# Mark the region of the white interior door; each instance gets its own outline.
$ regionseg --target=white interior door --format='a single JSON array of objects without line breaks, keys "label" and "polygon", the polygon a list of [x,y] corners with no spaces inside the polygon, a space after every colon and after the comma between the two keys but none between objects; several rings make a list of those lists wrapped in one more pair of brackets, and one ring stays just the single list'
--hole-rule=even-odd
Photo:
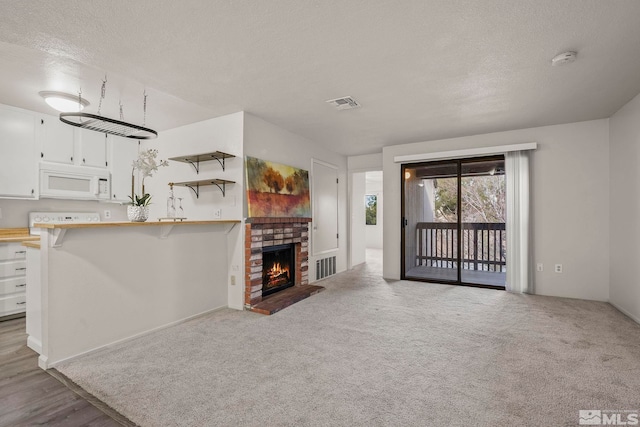
[{"label": "white interior door", "polygon": [[339,249],[338,248],[338,170],[337,166],[314,159],[313,158],[312,163],[313,224],[312,245],[314,256]]}]

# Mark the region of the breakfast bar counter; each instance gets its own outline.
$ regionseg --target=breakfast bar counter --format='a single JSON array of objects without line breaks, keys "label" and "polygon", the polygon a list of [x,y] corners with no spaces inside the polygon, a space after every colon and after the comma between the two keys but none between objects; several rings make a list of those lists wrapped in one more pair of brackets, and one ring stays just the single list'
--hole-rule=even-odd
[{"label": "breakfast bar counter", "polygon": [[182,221],[158,221],[136,222],[129,221],[113,222],[98,222],[76,223],[53,224],[51,223],[35,223],[34,227],[53,230],[54,239],[50,241],[51,246],[56,247],[61,246],[67,230],[72,229],[102,228],[123,227],[159,227],[161,237],[165,239],[172,230],[174,226],[201,225],[213,225],[221,229],[229,231],[241,221],[237,220],[184,220]]},{"label": "breakfast bar counter", "polygon": [[239,220],[200,220],[196,221],[109,222],[58,224],[35,224],[41,231],[41,238],[39,283],[36,287],[41,303],[39,314],[40,336],[29,336],[30,346],[40,353],[39,364],[45,370],[64,360],[183,321],[216,309],[228,306],[229,286],[236,286],[236,279],[241,275],[236,254],[243,249],[238,247]]}]

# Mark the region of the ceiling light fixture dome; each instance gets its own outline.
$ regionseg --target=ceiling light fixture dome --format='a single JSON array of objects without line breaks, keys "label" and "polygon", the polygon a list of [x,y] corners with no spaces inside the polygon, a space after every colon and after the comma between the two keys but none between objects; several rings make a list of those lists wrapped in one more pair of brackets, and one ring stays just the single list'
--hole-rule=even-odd
[{"label": "ceiling light fixture dome", "polygon": [[44,98],[45,102],[50,106],[60,112],[77,112],[81,111],[90,104],[86,99],[79,97],[80,96],[57,91],[42,91],[38,94]]}]

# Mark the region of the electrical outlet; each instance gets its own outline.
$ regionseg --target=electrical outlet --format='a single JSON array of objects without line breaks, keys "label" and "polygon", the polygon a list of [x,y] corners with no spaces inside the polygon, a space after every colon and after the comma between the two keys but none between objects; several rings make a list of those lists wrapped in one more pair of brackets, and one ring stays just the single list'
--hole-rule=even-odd
[{"label": "electrical outlet", "polygon": [[542,263],[538,263],[537,266],[537,271],[539,272],[543,272],[543,265]]},{"label": "electrical outlet", "polygon": [[231,275],[230,278],[230,283],[232,286],[236,285],[236,277],[235,275]]},{"label": "electrical outlet", "polygon": [[104,210],[104,218],[107,219],[111,219],[111,211],[109,210]]},{"label": "electrical outlet", "polygon": [[214,209],[213,215],[214,219],[220,219],[222,215],[221,209],[219,207],[218,209]]},{"label": "electrical outlet", "polygon": [[554,269],[555,273],[561,273],[563,272],[563,268],[562,264],[555,264],[555,268]]}]

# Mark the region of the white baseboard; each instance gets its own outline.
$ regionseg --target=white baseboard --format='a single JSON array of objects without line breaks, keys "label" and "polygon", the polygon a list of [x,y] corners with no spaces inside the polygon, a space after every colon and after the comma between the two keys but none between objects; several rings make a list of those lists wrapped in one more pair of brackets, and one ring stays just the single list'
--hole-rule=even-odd
[{"label": "white baseboard", "polygon": [[49,361],[47,357],[41,355],[39,359],[39,367],[46,370],[55,367],[61,363],[66,362],[93,353],[97,351],[135,339],[149,334],[158,331],[177,325],[202,316],[227,308],[227,306],[221,306],[194,315],[153,328],[133,335],[128,337],[111,342],[77,354],[72,356],[66,357],[62,359],[53,361]]},{"label": "white baseboard", "polygon": [[636,323],[640,324],[640,317],[635,316],[625,309],[621,308],[620,306],[615,303],[611,302],[613,301],[608,301],[610,305],[614,307],[619,311],[636,322]]},{"label": "white baseboard", "polygon": [[46,356],[40,355],[38,359],[38,365],[41,369],[45,370],[48,369],[47,363],[48,359]]},{"label": "white baseboard", "polygon": [[27,341],[27,346],[38,353],[39,355],[42,354],[42,346],[40,341],[35,339],[33,336],[29,335]]}]

